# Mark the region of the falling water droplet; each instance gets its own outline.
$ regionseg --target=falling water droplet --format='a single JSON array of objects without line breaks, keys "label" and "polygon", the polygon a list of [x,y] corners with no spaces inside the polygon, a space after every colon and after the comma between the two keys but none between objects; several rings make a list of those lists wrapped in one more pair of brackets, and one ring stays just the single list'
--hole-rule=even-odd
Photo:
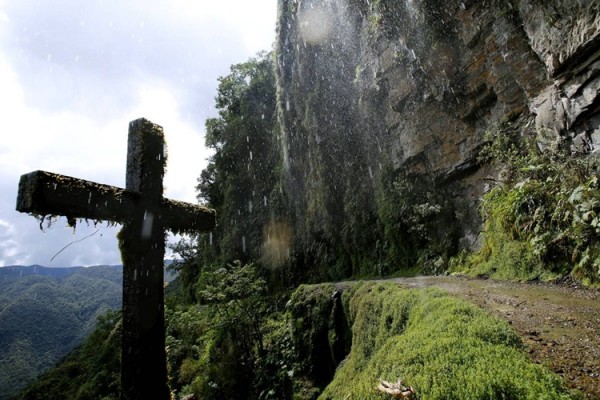
[{"label": "falling water droplet", "polygon": [[253,157],[253,153],[251,150],[249,153],[249,158],[252,162]]},{"label": "falling water droplet", "polygon": [[245,254],[246,251],[246,240],[245,236],[242,236],[242,249]]},{"label": "falling water droplet", "polygon": [[56,184],[55,182],[53,187],[55,191],[57,188],[57,183]]},{"label": "falling water droplet", "polygon": [[142,239],[146,239],[150,238],[152,232],[153,220],[153,213],[149,212],[146,210],[144,214],[144,218],[142,227],[142,231],[141,233]]},{"label": "falling water droplet", "polygon": [[290,105],[289,100],[286,100],[286,111],[288,111],[289,113],[290,109]]},{"label": "falling water droplet", "polygon": [[249,212],[252,213],[253,209],[253,204],[251,200],[249,200],[248,207]]},{"label": "falling water droplet", "polygon": [[88,199],[88,204],[92,203],[91,202],[92,194],[90,191]]},{"label": "falling water droplet", "polygon": [[368,171],[371,179],[373,179],[373,172],[371,166],[368,166]]},{"label": "falling water droplet", "polygon": [[265,208],[266,206],[267,208],[267,199],[266,194],[263,198]]},{"label": "falling water droplet", "polygon": [[209,245],[213,246],[212,245],[213,243],[213,236],[211,231],[209,234]]},{"label": "falling water droplet", "polygon": [[133,277],[134,281],[137,280],[137,269],[134,269],[134,275]]}]

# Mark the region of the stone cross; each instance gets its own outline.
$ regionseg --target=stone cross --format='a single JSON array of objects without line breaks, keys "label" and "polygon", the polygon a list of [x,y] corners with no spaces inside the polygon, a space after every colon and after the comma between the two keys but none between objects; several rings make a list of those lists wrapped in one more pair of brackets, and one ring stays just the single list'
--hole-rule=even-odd
[{"label": "stone cross", "polygon": [[125,400],[152,399],[166,400],[170,398],[167,379],[165,342],[163,274],[165,247],[165,229],[175,232],[207,231],[215,227],[215,211],[204,207],[163,198],[163,179],[166,161],[166,150],[162,128],[144,119],[138,119],[129,124],[126,182],[126,189],[115,187],[42,171],[37,171],[21,176],[17,201],[17,210],[39,216],[65,216],[71,225],[78,219],[123,223],[123,227],[118,236],[123,266],[123,314],[122,337],[121,397]]}]

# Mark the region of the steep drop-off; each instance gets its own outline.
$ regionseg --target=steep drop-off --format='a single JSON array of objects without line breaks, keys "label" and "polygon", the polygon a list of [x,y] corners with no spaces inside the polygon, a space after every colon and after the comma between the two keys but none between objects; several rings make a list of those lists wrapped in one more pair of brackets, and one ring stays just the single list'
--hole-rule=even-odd
[{"label": "steep drop-off", "polygon": [[[478,1],[390,0],[279,0],[277,55],[278,103],[285,188],[289,200],[297,253],[307,265],[315,260],[338,263],[339,274],[384,273],[397,268],[371,261],[387,258],[388,263],[421,261],[432,273],[447,260],[448,253],[475,245],[482,225],[476,203],[499,173],[496,165],[483,162],[478,156],[487,132],[495,135],[511,130],[536,139],[540,150],[559,142],[575,153],[596,153],[600,145],[600,5],[597,1],[535,0]],[[405,247],[416,248],[424,241],[438,246],[433,252],[411,255]],[[406,237],[397,238],[412,229]]]}]

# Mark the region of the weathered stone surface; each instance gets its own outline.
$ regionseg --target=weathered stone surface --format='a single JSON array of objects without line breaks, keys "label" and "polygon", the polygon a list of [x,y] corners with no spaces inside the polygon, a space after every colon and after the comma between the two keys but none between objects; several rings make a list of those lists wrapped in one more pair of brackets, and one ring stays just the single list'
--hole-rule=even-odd
[{"label": "weathered stone surface", "polygon": [[[340,220],[351,218],[353,211],[340,209],[347,199],[362,191],[363,209],[376,210],[381,173],[387,168],[432,176],[440,187],[450,192],[461,218],[463,238],[476,238],[480,223],[477,211],[477,200],[486,188],[486,177],[495,173],[489,166],[479,164],[477,157],[485,132],[498,132],[501,125],[509,123],[537,136],[541,148],[560,137],[571,141],[573,151],[594,152],[600,147],[600,4],[596,1],[550,0],[456,1],[413,0],[408,2],[352,0],[280,0],[278,35],[278,71],[279,103],[287,187],[297,219],[303,221],[300,236],[321,232],[333,237]],[[304,9],[318,10],[331,28],[319,41],[304,39],[298,26],[312,23],[302,19]]]}]

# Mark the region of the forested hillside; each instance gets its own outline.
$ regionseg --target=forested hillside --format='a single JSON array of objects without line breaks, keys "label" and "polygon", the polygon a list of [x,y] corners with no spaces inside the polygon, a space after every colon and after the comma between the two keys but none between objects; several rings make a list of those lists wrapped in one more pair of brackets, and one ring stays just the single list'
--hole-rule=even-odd
[{"label": "forested hillside", "polygon": [[120,308],[121,302],[121,290],[122,272],[119,266],[108,266],[64,268],[46,268],[39,266],[30,267],[8,267],[0,268],[0,399],[8,399],[31,381],[43,371],[51,367],[83,341],[94,329],[97,318],[108,310]]}]

